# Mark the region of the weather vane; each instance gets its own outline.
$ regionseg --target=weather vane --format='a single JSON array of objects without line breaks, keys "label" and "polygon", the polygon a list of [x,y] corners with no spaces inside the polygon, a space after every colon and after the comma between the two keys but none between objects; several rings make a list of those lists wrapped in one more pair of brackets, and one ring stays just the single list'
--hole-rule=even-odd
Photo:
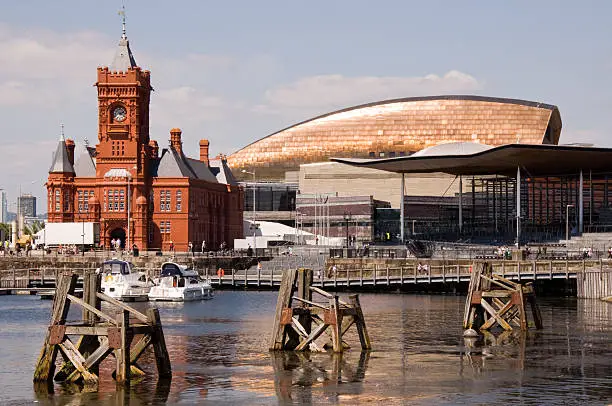
[{"label": "weather vane", "polygon": [[119,14],[122,18],[122,38],[125,39],[127,38],[126,33],[126,18],[125,7],[123,4],[121,10],[118,11],[118,16]]},{"label": "weather vane", "polygon": [[61,131],[61,140],[64,140],[65,139],[64,134],[64,124],[62,123],[60,123]]}]

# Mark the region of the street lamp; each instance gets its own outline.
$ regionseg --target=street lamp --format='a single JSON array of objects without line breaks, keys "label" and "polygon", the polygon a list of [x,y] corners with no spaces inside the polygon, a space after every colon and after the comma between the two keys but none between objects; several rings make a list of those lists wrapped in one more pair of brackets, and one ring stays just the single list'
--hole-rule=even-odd
[{"label": "street lamp", "polygon": [[568,240],[569,242],[569,209],[573,207],[576,207],[572,204],[567,204],[566,207],[566,244]]},{"label": "street lamp", "polygon": [[[128,221],[127,228],[127,242],[126,247],[128,254],[132,246],[131,241],[131,191],[130,187],[132,176],[130,171],[127,171],[127,223]],[[138,169],[136,165],[131,168],[131,170]]]},{"label": "street lamp", "polygon": [[256,234],[257,225],[256,222],[256,176],[255,171],[251,172],[244,169],[242,169],[242,173],[248,174],[252,175],[253,179],[253,185],[252,189],[253,197],[253,210],[252,221],[253,237],[253,241],[255,256],[257,258]]}]

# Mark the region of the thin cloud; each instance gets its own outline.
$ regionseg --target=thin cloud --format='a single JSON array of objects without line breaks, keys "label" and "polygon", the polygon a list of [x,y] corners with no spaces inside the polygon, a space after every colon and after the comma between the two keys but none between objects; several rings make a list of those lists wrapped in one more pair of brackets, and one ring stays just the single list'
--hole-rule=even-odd
[{"label": "thin cloud", "polygon": [[462,92],[473,92],[481,89],[482,85],[477,79],[470,75],[456,70],[452,70],[441,76],[430,74],[420,77],[395,77],[373,76],[348,77],[341,75],[323,75],[306,77],[289,84],[278,86],[266,91],[265,98],[268,109],[258,106],[259,111],[268,112],[285,108],[294,109],[303,109],[339,107],[385,99],[421,95],[444,94]]}]

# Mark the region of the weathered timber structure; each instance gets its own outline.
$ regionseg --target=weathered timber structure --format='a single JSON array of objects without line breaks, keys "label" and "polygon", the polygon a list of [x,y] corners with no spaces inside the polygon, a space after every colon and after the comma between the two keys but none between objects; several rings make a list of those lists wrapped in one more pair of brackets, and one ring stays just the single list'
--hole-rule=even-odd
[{"label": "weathered timber structure", "polygon": [[[113,374],[117,383],[128,384],[132,376],[145,375],[136,362],[151,344],[154,350],[159,378],[171,378],[171,366],[158,310],[149,308],[146,315],[100,292],[101,275],[87,271],[83,276],[83,299],[77,298],[74,293],[78,276],[67,271],[60,276],[52,309],[50,325],[37,364],[34,375],[34,383],[51,383],[53,379],[60,382],[73,383],[82,382],[87,385],[97,385],[99,378],[99,365],[108,355],[113,354],[116,359],[116,369]],[[82,308],[82,320],[72,322],[66,319],[72,302]],[[58,352],[63,356],[65,363],[59,372],[55,374],[56,360]],[[115,316],[101,310],[102,300],[116,312]],[[69,338],[78,336],[77,341]]]},{"label": "weathered timber structure", "polygon": [[[271,341],[269,350],[288,350],[303,351],[307,350],[322,351],[330,347],[334,353],[343,352],[349,345],[343,341],[343,337],[352,325],[356,326],[362,350],[371,350],[371,345],[358,295],[354,294],[349,296],[349,304],[341,300],[337,295],[333,295],[319,288],[312,286],[313,276],[312,270],[306,269],[289,269],[284,272],[279,292]],[[331,337],[331,346],[328,342],[321,346],[316,341],[326,331]],[[313,293],[323,297],[328,303],[313,302]]]},{"label": "weathered timber structure", "polygon": [[497,325],[507,331],[514,330],[513,325],[524,331],[528,329],[527,310],[527,302],[529,302],[532,312],[534,325],[538,330],[543,328],[541,315],[537,304],[534,290],[530,283],[523,285],[513,282],[503,277],[492,273],[492,267],[488,262],[475,264],[468,290],[468,295],[466,300],[463,324],[464,329],[478,329],[482,331],[487,331]]}]

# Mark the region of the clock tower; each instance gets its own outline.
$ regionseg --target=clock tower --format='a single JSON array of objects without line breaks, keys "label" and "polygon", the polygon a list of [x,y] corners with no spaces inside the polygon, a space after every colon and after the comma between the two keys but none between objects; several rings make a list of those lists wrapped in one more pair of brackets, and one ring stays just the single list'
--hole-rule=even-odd
[{"label": "clock tower", "polygon": [[112,63],[109,67],[98,67],[97,74],[98,123],[98,144],[96,148],[96,177],[99,188],[100,224],[101,233],[105,236],[104,244],[108,246],[111,239],[119,238],[124,246],[131,247],[133,243],[144,250],[148,245],[148,225],[150,218],[148,201],[152,183],[150,174],[151,150],[149,143],[149,109],[151,88],[150,79],[150,72],[137,66],[126,35],[124,19],[123,32]]},{"label": "clock tower", "polygon": [[147,171],[147,156],[149,140],[149,108],[151,87],[150,82],[150,72],[138,67],[130,48],[124,28],[113,62],[110,67],[99,67],[97,71],[97,81],[95,85],[98,91],[98,139],[96,163],[98,177],[104,177],[107,172],[112,169],[123,169],[129,171],[132,176],[143,176]]}]

